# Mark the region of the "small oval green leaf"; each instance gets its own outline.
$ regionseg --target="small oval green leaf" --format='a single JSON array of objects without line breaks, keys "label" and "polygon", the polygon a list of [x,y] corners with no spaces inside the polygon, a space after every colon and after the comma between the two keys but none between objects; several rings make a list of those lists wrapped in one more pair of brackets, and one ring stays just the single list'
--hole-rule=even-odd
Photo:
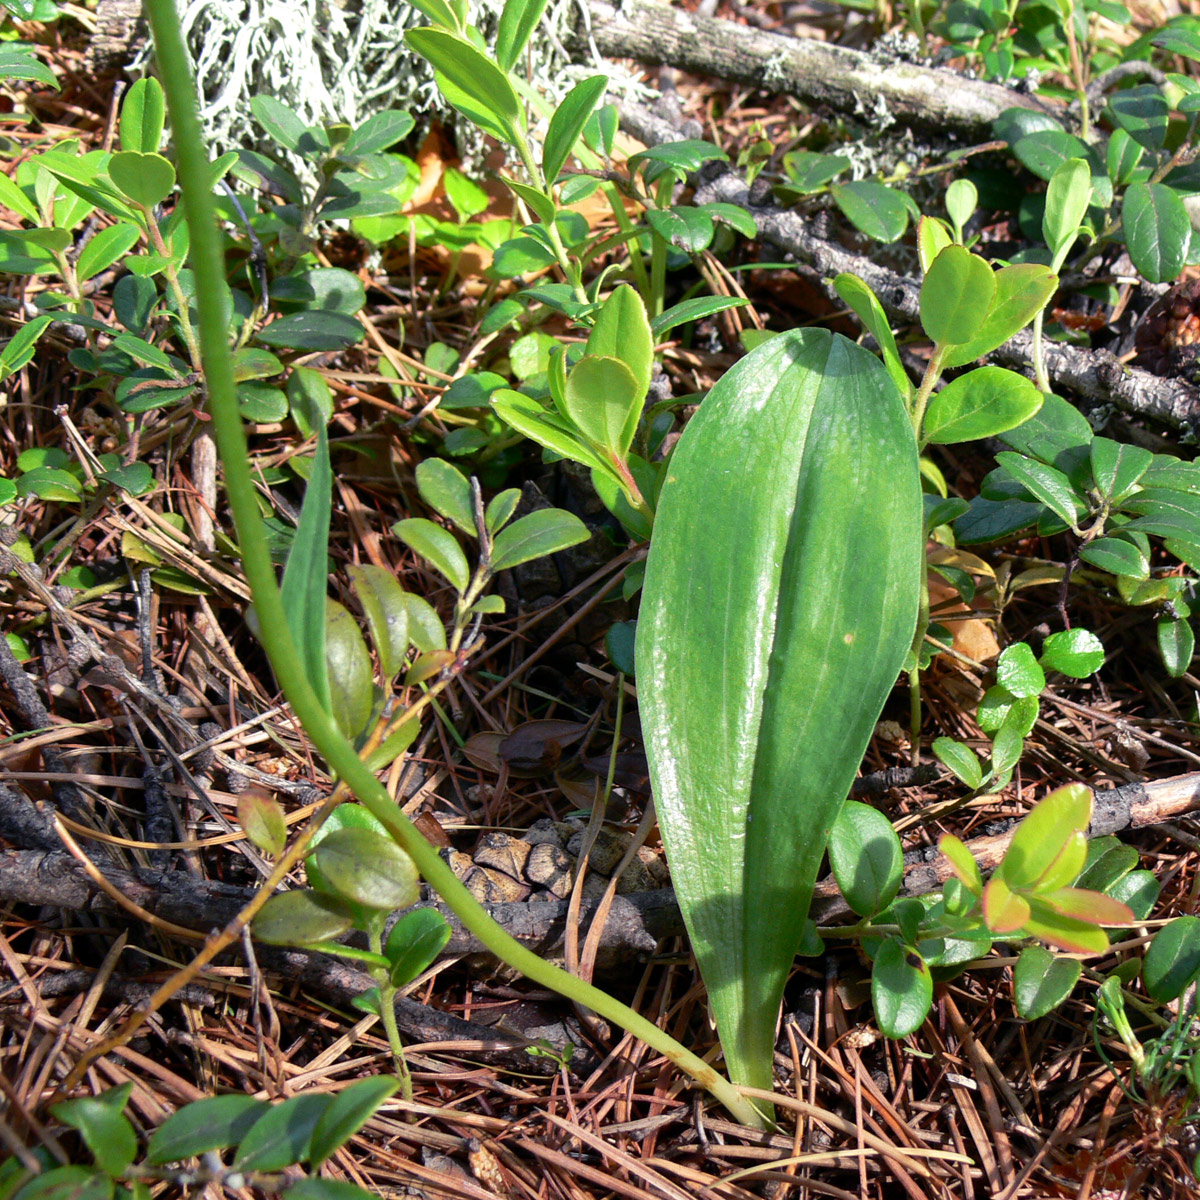
[{"label": "small oval green leaf", "polygon": [[947,737],[939,737],[933,743],[931,748],[936,758],[951,771],[964,785],[973,790],[981,786],[983,779],[982,768],[979,758],[971,748],[960,742]]},{"label": "small oval green leaf", "polygon": [[270,1108],[267,1103],[247,1095],[230,1094],[203,1099],[184,1106],[161,1124],[148,1141],[146,1159],[150,1165],[161,1165],[179,1161],[239,1144],[251,1127]]},{"label": "small oval green leaf", "polygon": [[391,964],[390,977],[393,987],[400,988],[407,986],[432,964],[450,939],[453,930],[442,915],[434,908],[419,908],[402,916],[391,928],[383,951]]},{"label": "small oval green leaf", "polygon": [[1085,562],[1102,570],[1118,576],[1140,580],[1147,579],[1149,574],[1149,562],[1138,547],[1128,540],[1112,537],[1104,537],[1079,548],[1079,557]]},{"label": "small oval green leaf", "polygon": [[540,21],[547,4],[547,0],[506,0],[498,24],[495,49],[497,62],[504,71],[511,71]]},{"label": "small oval green leaf", "polygon": [[1088,163],[1083,158],[1070,158],[1056,168],[1047,188],[1042,225],[1043,238],[1054,256],[1059,261],[1075,240],[1081,223],[1087,211],[1091,196],[1091,171]]},{"label": "small oval green leaf", "polygon": [[[1072,852],[1072,836],[1085,832],[1091,819],[1092,792],[1084,785],[1070,784],[1055,790],[1034,806],[1017,827],[997,874],[1012,888],[1034,888],[1065,852]],[[1081,868],[1086,855],[1086,844],[1075,873]]]},{"label": "small oval green leaf", "polygon": [[465,593],[469,585],[470,573],[466,557],[452,533],[423,517],[399,521],[392,530],[415,552],[424,558],[440,572],[460,594]]},{"label": "small oval green leaf", "polygon": [[307,1161],[314,1131],[320,1119],[333,1101],[332,1095],[308,1093],[297,1096],[274,1106],[253,1125],[241,1143],[233,1162],[234,1169],[239,1171],[272,1172]]},{"label": "small oval green leaf", "polygon": [[141,231],[131,223],[121,222],[101,230],[83,247],[76,264],[77,280],[82,283],[105,271],[122,257],[141,238]]},{"label": "small oval green leaf", "polygon": [[478,537],[474,516],[474,505],[470,483],[462,473],[443,459],[429,458],[422,461],[416,468],[415,476],[418,490],[423,500],[433,509],[470,537]]},{"label": "small oval green leaf", "polygon": [[1188,985],[1200,975],[1200,918],[1188,915],[1176,918],[1156,933],[1147,951],[1142,970],[1143,979],[1148,995],[1158,1003],[1168,1003],[1180,997]]},{"label": "small oval green leaf", "polygon": [[121,150],[145,153],[157,153],[160,148],[165,121],[165,100],[163,90],[157,79],[152,76],[146,76],[136,81],[130,88],[121,106],[119,129]]},{"label": "small oval green leaf", "polygon": [[943,360],[945,368],[963,366],[998,348],[1028,324],[1045,305],[1057,289],[1058,277],[1046,265],[1030,263],[1009,265],[994,273],[995,290],[992,301],[982,325],[969,341],[952,349]]},{"label": "small oval green leaf", "polygon": [[367,908],[388,911],[409,907],[419,900],[418,874],[414,863],[405,851],[389,837],[366,828],[346,828],[336,831],[321,841],[313,856],[322,876],[332,889],[348,900]]},{"label": "small oval green leaf", "polygon": [[929,968],[918,953],[894,938],[888,938],[876,956],[872,971],[871,991],[873,1007],[880,1030],[889,1038],[902,1038],[916,1031],[924,1023],[932,1004],[932,978]]},{"label": "small oval green leaf", "polygon": [[939,346],[956,346],[970,341],[982,327],[995,292],[995,278],[991,267],[985,260],[956,245],[951,245],[942,251],[931,265],[923,282],[920,295],[921,320],[926,334]]},{"label": "small oval green leaf", "polygon": [[121,151],[112,155],[108,165],[108,173],[113,182],[127,198],[146,208],[154,208],[173,193],[176,180],[174,167],[166,158],[158,154],[133,151]]},{"label": "small oval green leaf", "polygon": [[1126,190],[1122,205],[1122,224],[1127,249],[1135,267],[1150,283],[1170,282],[1178,276],[1186,261],[1191,237],[1191,223],[1182,200],[1175,191],[1161,183],[1132,183]]},{"label": "small oval green leaf", "polygon": [[405,39],[412,49],[430,62],[449,87],[442,89],[446,100],[470,119],[478,121],[482,116],[485,129],[509,144],[518,144],[517,132],[525,129],[525,111],[504,71],[466,39],[444,29],[418,28],[406,31]]},{"label": "small oval green leaf", "polygon": [[385,1101],[397,1091],[400,1085],[397,1079],[385,1075],[360,1080],[348,1086],[334,1096],[321,1115],[312,1136],[308,1160],[315,1171],[339,1148],[358,1132]]},{"label": "small oval green leaf", "polygon": [[1043,667],[1077,679],[1086,678],[1098,670],[1104,661],[1105,653],[1103,645],[1095,634],[1084,628],[1078,627],[1053,634],[1045,640],[1040,660]]},{"label": "small oval green leaf", "polygon": [[1027,1020],[1034,1020],[1044,1016],[1060,1006],[1070,995],[1082,972],[1082,963],[1076,959],[1063,958],[1040,946],[1029,945],[1022,949],[1014,970],[1014,996],[1018,1013]]},{"label": "small oval green leaf", "polygon": [[335,939],[352,928],[353,920],[349,910],[335,899],[302,889],[295,889],[271,897],[254,919],[252,927],[255,938],[267,944],[303,946]]},{"label": "small oval green leaf", "polygon": [[1045,676],[1030,647],[1025,642],[1018,642],[1006,648],[999,657],[996,670],[998,683],[1013,696],[1019,698],[1038,696],[1045,688]]},{"label": "small oval green leaf", "polygon": [[555,182],[573,150],[593,110],[600,100],[608,84],[608,76],[596,75],[583,80],[574,86],[558,106],[551,118],[543,148],[543,170],[548,186]]},{"label": "small oval green leaf", "polygon": [[1159,650],[1168,673],[1174,678],[1180,677],[1189,669],[1194,652],[1194,634],[1189,621],[1182,619],[1162,619],[1156,622],[1156,633]]},{"label": "small oval green leaf", "polygon": [[506,570],[525,562],[550,555],[588,540],[591,535],[585,524],[575,515],[560,509],[550,508],[538,510],[519,519],[504,529],[496,536],[493,549],[492,567],[494,571]]},{"label": "small oval green leaf", "polygon": [[[101,1097],[81,1097],[54,1105],[51,1110],[55,1117],[79,1132],[99,1168],[114,1177],[120,1177],[138,1154],[138,1141],[132,1125],[122,1111],[125,1102],[115,1103],[120,1097],[111,1092]],[[126,1100],[133,1085],[128,1084],[122,1087]]]},{"label": "small oval green leaf", "polygon": [[855,801],[846,801],[833,825],[828,846],[830,865],[847,904],[860,916],[873,916],[885,909],[898,892],[903,872],[903,852],[899,840],[887,818],[876,809]]},{"label": "small oval green leaf", "polygon": [[585,437],[608,456],[623,457],[629,448],[644,395],[631,369],[619,358],[597,355],[586,355],[568,375],[564,396],[563,412]]},{"label": "small oval green leaf", "polygon": [[843,184],[832,184],[830,190],[835,202],[850,222],[869,237],[888,243],[895,241],[904,234],[908,224],[909,209],[899,192],[883,184],[866,180],[861,180]]},{"label": "small oval green leaf", "polygon": [[993,366],[984,366],[956,378],[931,399],[922,428],[924,438],[936,444],[950,444],[990,437],[1016,427],[1034,415],[1042,407],[1043,395],[1033,383],[1012,371]]},{"label": "small oval green leaf", "polygon": [[348,566],[347,572],[363,609],[384,678],[391,680],[398,674],[404,663],[409,644],[409,612],[405,594],[394,576],[386,569],[373,565]]},{"label": "small oval green leaf", "polygon": [[329,598],[326,602],[325,638],[325,660],[332,716],[344,735],[352,741],[364,732],[371,715],[373,700],[373,672],[365,641],[354,617],[339,603]]},{"label": "small oval green leaf", "polygon": [[[614,289],[596,314],[596,321],[586,343],[586,354],[618,359],[629,367],[643,399],[649,389],[652,375],[654,339],[643,300],[634,288],[622,285]],[[635,425],[640,412],[640,406],[632,411]]]}]

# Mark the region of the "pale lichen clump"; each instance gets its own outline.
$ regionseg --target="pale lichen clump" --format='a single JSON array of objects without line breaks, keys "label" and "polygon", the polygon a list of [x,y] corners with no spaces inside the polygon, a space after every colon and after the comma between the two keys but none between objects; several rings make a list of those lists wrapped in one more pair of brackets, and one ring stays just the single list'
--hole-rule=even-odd
[{"label": "pale lichen clump", "polygon": [[[437,117],[453,126],[467,168],[480,165],[485,154],[482,136],[468,122],[456,118],[440,98],[429,64],[409,50],[403,39],[407,30],[427,23],[426,18],[409,4],[386,0],[183,0],[180,18],[194,61],[206,134],[213,153],[240,148],[270,149],[249,108],[249,98],[262,93],[278,98],[308,123],[346,122],[354,125],[385,109],[406,109],[416,117]],[[557,103],[581,77],[602,71],[610,77],[610,95],[645,94],[645,89],[628,70],[600,61],[598,54],[586,65],[574,65],[562,41],[578,5],[578,0],[550,0],[539,33],[530,42],[522,73],[551,104]],[[473,0],[470,18],[490,40],[505,0]],[[135,69],[146,70],[145,50]]]}]

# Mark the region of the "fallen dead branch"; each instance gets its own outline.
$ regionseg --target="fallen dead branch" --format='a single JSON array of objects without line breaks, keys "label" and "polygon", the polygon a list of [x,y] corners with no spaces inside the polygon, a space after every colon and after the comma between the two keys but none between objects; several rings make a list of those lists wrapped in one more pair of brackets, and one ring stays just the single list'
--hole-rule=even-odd
[{"label": "fallen dead branch", "polygon": [[[253,889],[194,879],[181,872],[147,873],[107,870],[104,875],[112,888],[163,921],[205,932],[232,919],[254,893]],[[41,850],[0,851],[0,901],[110,914],[118,907],[98,888],[71,854]],[[1095,793],[1095,814],[1089,834],[1096,837],[1158,824],[1200,808],[1200,776],[1199,772],[1154,782],[1136,783]],[[615,896],[601,937],[599,965],[607,968],[654,953],[662,940],[683,933],[683,925],[670,889]],[[566,900],[485,904],[491,916],[512,936],[548,956],[560,955],[569,911]],[[907,853],[902,892],[913,897],[938,889],[950,875],[949,862],[932,847]],[[990,833],[966,843],[985,872],[999,863],[1017,821],[995,822]],[[831,876],[816,885],[813,916],[823,924],[849,913]],[[329,997],[334,988],[328,968],[310,964],[331,962],[323,956],[295,953],[290,972],[303,968],[306,983]],[[478,954],[484,949],[443,907],[442,912],[455,930],[446,955]],[[580,908],[580,923],[588,926],[596,910],[596,901],[585,901]],[[366,979],[364,974],[339,966],[338,971]]]},{"label": "fallen dead branch", "polygon": [[1004,108],[1016,106],[1052,112],[1042,100],[1004,87],[967,78],[950,70],[878,60],[866,53],[811,39],[790,37],[722,19],[698,15],[674,6],[637,0],[616,7],[600,0],[590,0],[587,19],[580,15],[568,46],[577,53],[586,53],[593,47],[609,58],[633,58],[648,64],[666,64],[704,77],[713,76],[853,114],[881,129],[897,123],[973,135],[985,131]]},{"label": "fallen dead branch", "polygon": [[[775,244],[802,264],[812,267],[817,281],[840,306],[831,282],[838,273],[848,272],[857,275],[872,288],[891,319],[916,324],[919,320],[919,281],[902,276],[813,233],[804,217],[792,211],[751,202],[750,189],[734,171],[728,170],[699,184],[696,190],[696,204],[721,201],[738,205],[755,217],[761,239]],[[1124,365],[1107,352],[1044,341],[1044,356],[1048,375],[1057,388],[1076,393],[1092,401],[1111,404],[1122,411],[1155,420],[1192,436],[1200,429],[1200,393],[1194,385],[1178,379],[1164,379],[1140,369]],[[992,359],[1031,374],[1033,367],[1032,334],[1025,330],[990,355]]]}]

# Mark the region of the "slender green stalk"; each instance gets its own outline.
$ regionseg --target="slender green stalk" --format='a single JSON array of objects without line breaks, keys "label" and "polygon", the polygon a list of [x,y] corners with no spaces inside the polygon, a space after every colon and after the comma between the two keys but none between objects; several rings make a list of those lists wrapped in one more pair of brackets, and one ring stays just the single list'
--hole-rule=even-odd
[{"label": "slender green stalk", "polygon": [[[397,990],[391,982],[390,970],[376,966],[370,972],[379,990],[380,1002],[380,1014],[394,1062],[395,1072],[400,1084],[401,1095],[406,1104],[413,1101],[413,1085],[395,1015],[395,1003]],[[369,949],[376,954],[383,955],[382,925],[373,921],[368,934]]]},{"label": "slender green stalk", "polygon": [[928,580],[928,568],[923,569],[918,617],[912,648],[916,660],[909,674],[910,709],[911,765],[915,767],[920,761],[922,714],[922,706],[919,665],[926,635],[930,624],[930,604]]},{"label": "slender green stalk", "polygon": [[191,232],[191,261],[196,274],[199,339],[213,427],[224,466],[226,490],[237,531],[244,569],[258,615],[262,641],[282,690],[317,751],[364,806],[380,820],[463,925],[494,955],[532,980],[593,1011],[638,1037],[700,1083],[742,1123],[761,1128],[767,1123],[755,1105],[719,1073],[648,1020],[600,990],[556,967],[512,938],[495,923],[399,809],[378,779],[362,762],[313,694],[289,629],[257,508],[243,426],[238,412],[232,362],[218,291],[224,269],[211,194],[205,185],[210,166],[202,140],[187,54],[173,0],[147,0],[146,7],[164,85],[178,157],[179,175]]},{"label": "slender green stalk", "polygon": [[[636,237],[632,237],[628,243],[630,265],[633,273],[635,284],[643,297],[651,294],[650,282],[640,244]],[[620,231],[628,236],[634,232],[634,226],[624,206],[624,198],[614,183],[609,182],[605,184],[603,189],[609,201],[610,207]]]},{"label": "slender green stalk", "polygon": [[[555,222],[543,225],[565,277],[572,288],[578,301],[586,304],[588,299],[577,270],[572,264]],[[552,191],[533,155],[526,139],[518,133],[517,149],[533,186],[553,203]]]},{"label": "slender green stalk", "polygon": [[1080,136],[1086,141],[1090,139],[1091,125],[1087,87],[1087,72],[1085,63],[1080,54],[1075,28],[1076,6],[1072,1],[1069,14],[1064,24],[1064,30],[1067,38],[1070,67],[1080,106]]},{"label": "slender green stalk", "polygon": [[188,349],[190,362],[194,371],[201,371],[201,359],[198,342],[190,320],[188,301],[182,289],[174,263],[171,259],[171,250],[166,244],[152,208],[137,204],[144,217],[150,242],[156,253],[167,260],[164,273],[177,306],[181,332]]},{"label": "slender green stalk", "polygon": [[912,420],[914,432],[919,446],[923,446],[922,427],[927,406],[942,371],[942,363],[951,347],[938,345],[930,358],[912,407]]},{"label": "slender green stalk", "polygon": [[1051,386],[1045,366],[1043,347],[1044,309],[1037,313],[1034,319],[1032,329],[1033,351],[1033,362],[1037,387],[1044,393],[1051,393]]}]

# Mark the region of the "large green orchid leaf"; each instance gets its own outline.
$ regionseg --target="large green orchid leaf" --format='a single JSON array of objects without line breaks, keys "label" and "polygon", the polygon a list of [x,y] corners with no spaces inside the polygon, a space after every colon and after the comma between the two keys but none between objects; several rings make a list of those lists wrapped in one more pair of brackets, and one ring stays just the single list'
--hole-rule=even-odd
[{"label": "large green orchid leaf", "polygon": [[828,832],[851,786],[873,728],[912,641],[917,615],[923,547],[917,448],[901,395],[877,358],[842,337],[811,329],[787,333],[759,346],[714,387],[686,429],[669,464],[647,566],[637,643],[639,705],[659,818],[674,885],[710,999],[731,1077],[740,1084],[770,1088],[775,1029],[783,988],[798,947]]}]

